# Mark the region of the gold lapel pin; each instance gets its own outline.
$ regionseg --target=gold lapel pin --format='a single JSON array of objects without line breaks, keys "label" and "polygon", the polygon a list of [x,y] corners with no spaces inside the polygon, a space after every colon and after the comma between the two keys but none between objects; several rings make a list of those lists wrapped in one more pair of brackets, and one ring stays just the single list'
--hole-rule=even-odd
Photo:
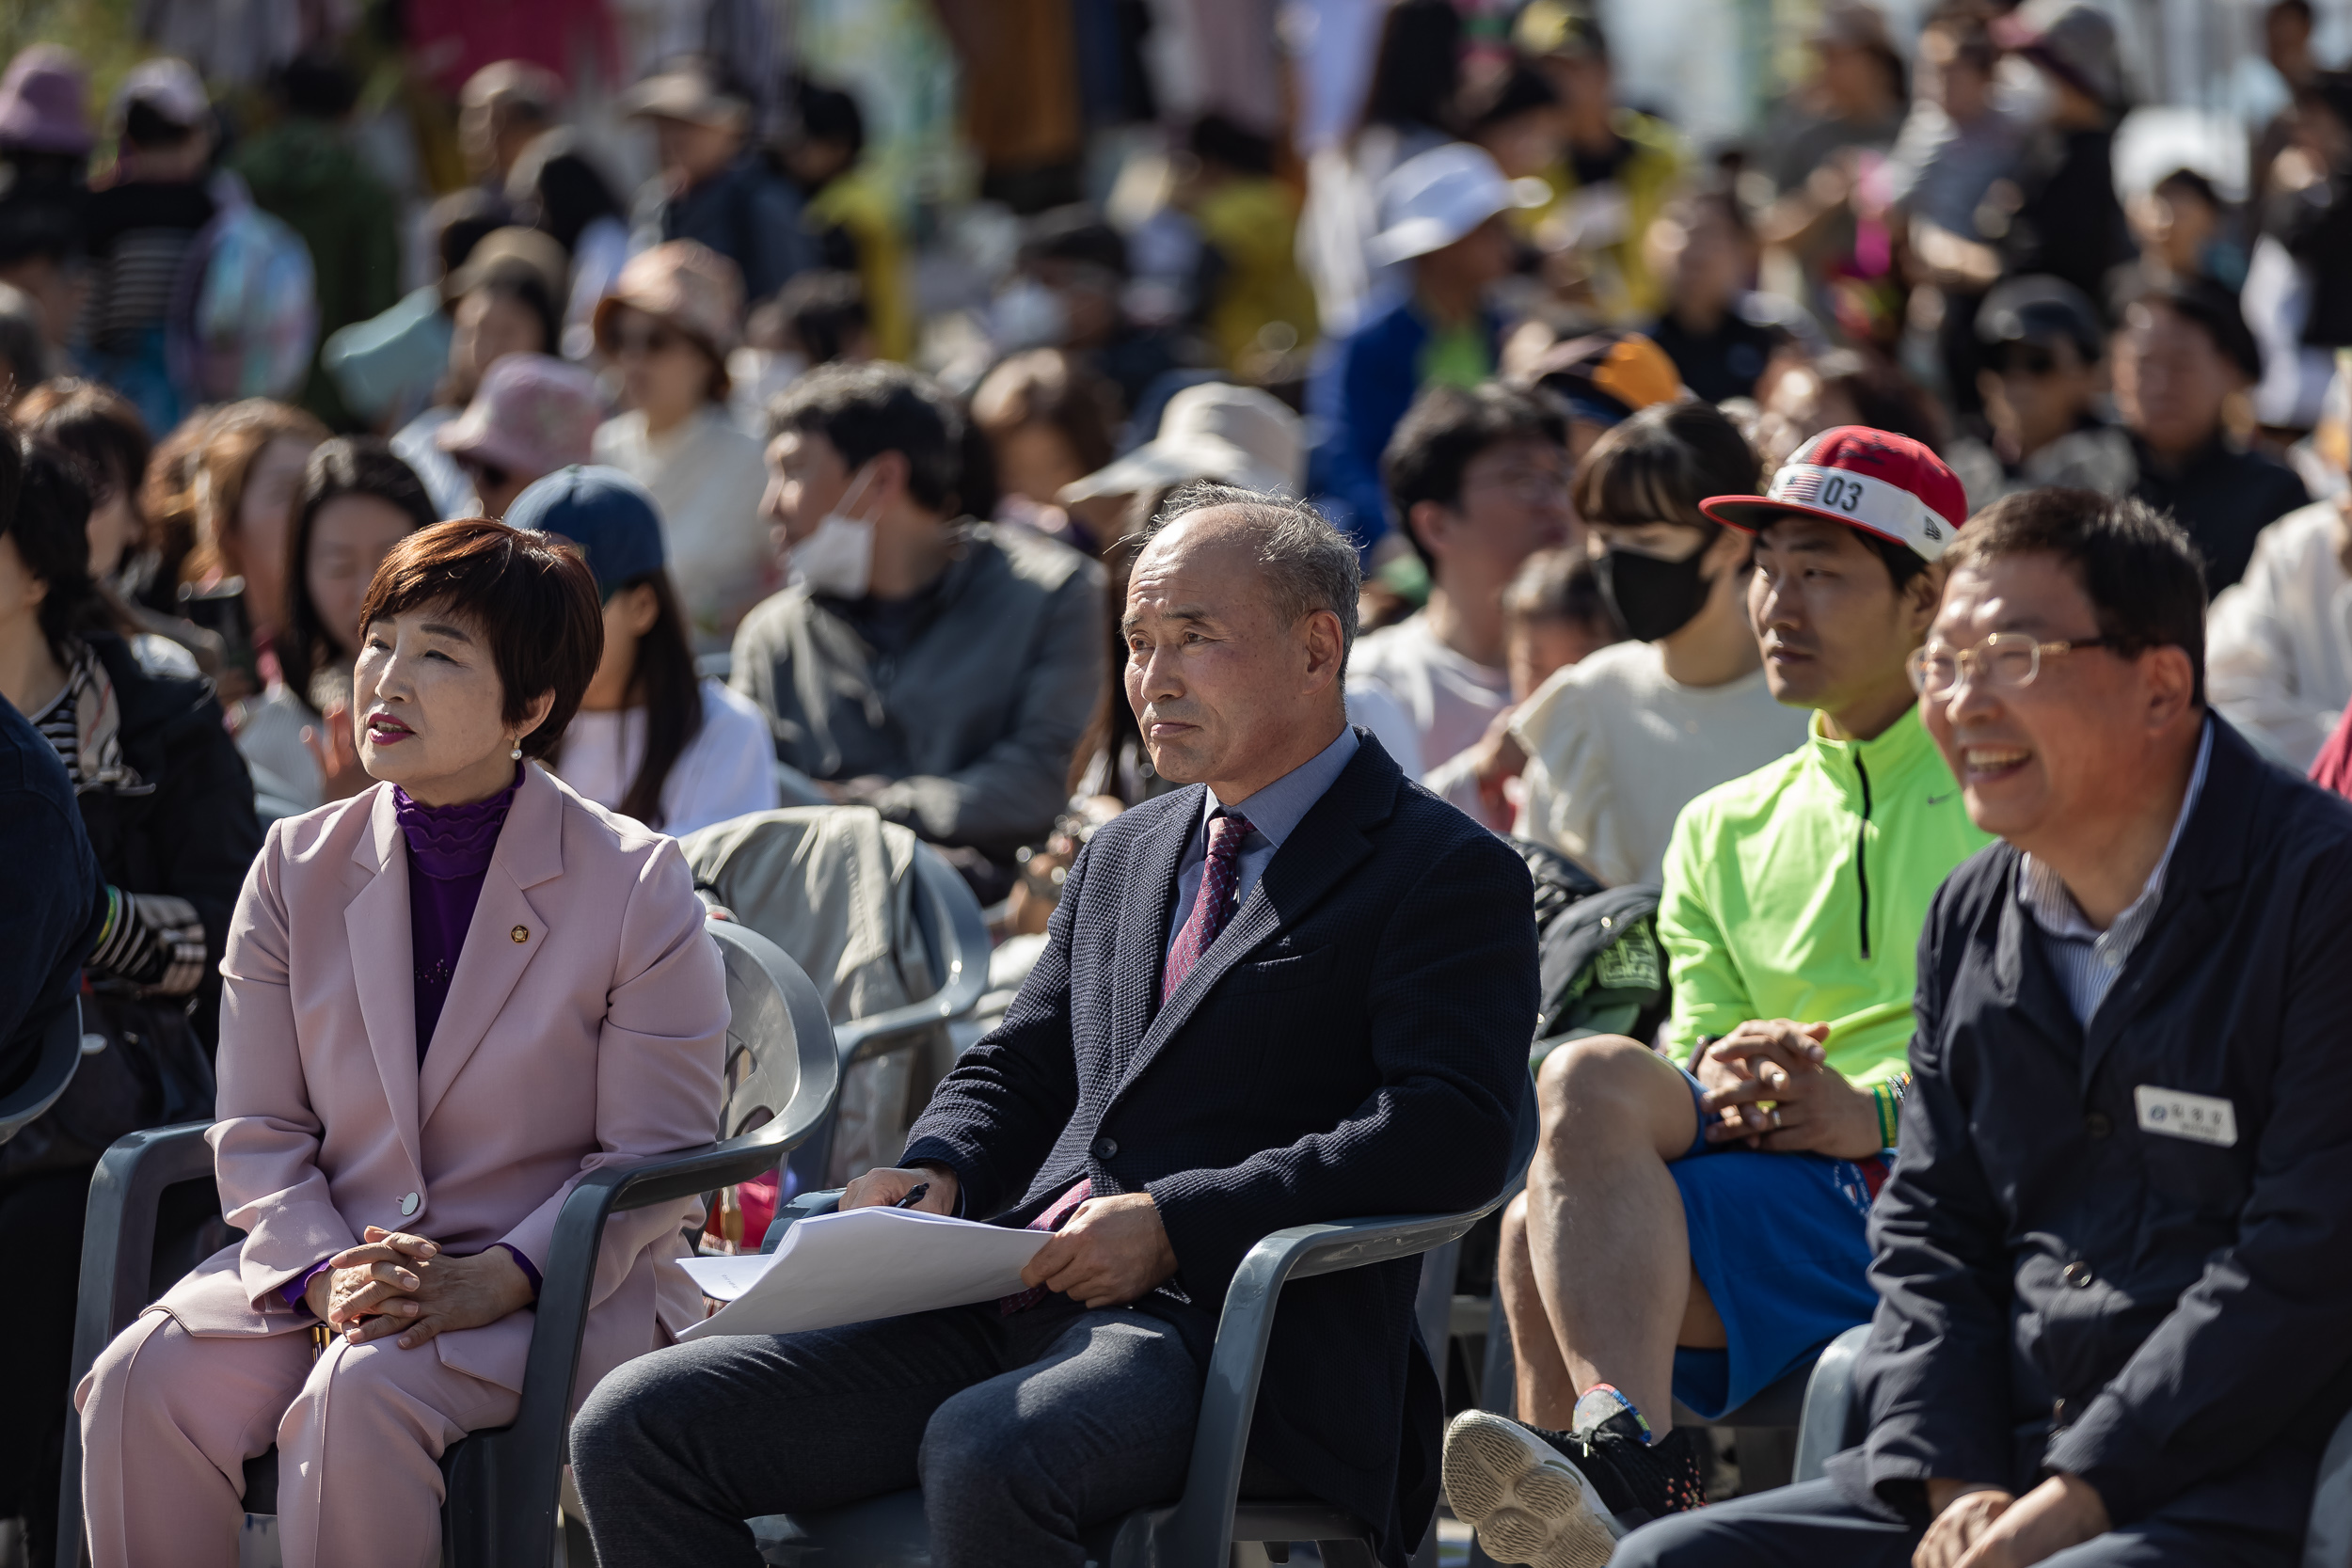
[{"label": "gold lapel pin", "polygon": [[516,943],[524,943],[529,940],[530,932],[527,927],[520,925],[516,925],[510,932],[511,940]]}]

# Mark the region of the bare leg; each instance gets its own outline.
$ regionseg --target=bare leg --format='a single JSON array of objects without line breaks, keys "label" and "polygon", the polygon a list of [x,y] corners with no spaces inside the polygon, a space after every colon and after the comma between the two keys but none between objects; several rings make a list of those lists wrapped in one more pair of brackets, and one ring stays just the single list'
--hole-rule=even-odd
[{"label": "bare leg", "polygon": [[1496,1285],[1502,1295],[1510,1330],[1516,1370],[1516,1413],[1520,1420],[1541,1427],[1565,1429],[1568,1424],[1578,1393],[1561,1352],[1539,1291],[1528,1237],[1527,1196],[1523,1193],[1515,1197],[1503,1212]]},{"label": "bare leg", "polygon": [[1671,1426],[1672,1354],[1683,1329],[1693,1280],[1683,1206],[1667,1164],[1690,1148],[1695,1117],[1687,1085],[1673,1064],[1640,1043],[1618,1036],[1572,1042],[1549,1053],[1537,1075],[1542,1133],[1529,1172],[1526,1235],[1536,1285],[1572,1386],[1580,1391],[1605,1381],[1621,1390],[1661,1434]]}]

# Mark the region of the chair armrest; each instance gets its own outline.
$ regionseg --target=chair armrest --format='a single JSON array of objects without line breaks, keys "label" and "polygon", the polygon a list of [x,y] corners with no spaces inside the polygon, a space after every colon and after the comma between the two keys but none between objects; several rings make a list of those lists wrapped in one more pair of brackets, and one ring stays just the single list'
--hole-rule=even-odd
[{"label": "chair armrest", "polygon": [[845,1188],[825,1191],[803,1193],[777,1210],[764,1237],[759,1251],[764,1254],[771,1254],[777,1250],[788,1230],[802,1219],[836,1212]]},{"label": "chair armrest", "polygon": [[1859,1405],[1855,1376],[1860,1357],[1868,1338],[1869,1325],[1862,1323],[1842,1333],[1823,1350],[1807,1382],[1800,1423],[1792,1480],[1799,1482],[1822,1479],[1829,1457],[1859,1442],[1866,1432],[1866,1414]]},{"label": "chair armrest", "polygon": [[1501,1195],[1477,1209],[1451,1215],[1396,1216],[1306,1225],[1277,1231],[1261,1240],[1243,1259],[1227,1292],[1205,1384],[1184,1492],[1168,1526],[1166,1561],[1180,1563],[1222,1563],[1230,1550],[1230,1530],[1251,1421],[1280,1291],[1289,1281],[1414,1257],[1460,1238],[1503,1200]]},{"label": "chair armrest", "polygon": [[927,929],[942,976],[938,990],[917,1002],[834,1025],[835,1041],[844,1067],[880,1053],[898,1038],[964,1017],[974,1009],[986,990],[990,942],[987,927],[976,899],[956,871],[928,848],[918,845],[913,863],[915,897],[930,907]]},{"label": "chair armrest", "polygon": [[[78,998],[69,998],[43,1030],[38,1057],[31,1076],[11,1094],[0,1100],[0,1145],[8,1142],[25,1126],[48,1111],[61,1097],[76,1072],[83,1052],[84,1036]],[[103,1037],[96,1037],[103,1047]]]},{"label": "chair armrest", "polygon": [[[87,1209],[68,1388],[77,1386],[109,1341],[152,1299],[151,1277],[156,1224],[161,1196],[169,1186],[212,1176],[215,1154],[203,1136],[211,1122],[198,1121],[133,1132],[106,1149],[93,1174]],[[70,1433],[64,1449],[59,1520],[59,1562],[81,1560],[81,1446],[77,1429]]]},{"label": "chair armrest", "polygon": [[2344,1568],[2352,1563],[2352,1414],[2348,1414],[2338,1423],[2320,1462],[2300,1561],[2302,1568]]},{"label": "chair armrest", "polygon": [[576,1185],[559,1212],[542,1281],[516,1417],[507,1427],[473,1433],[467,1441],[464,1463],[495,1479],[489,1489],[516,1504],[476,1511],[479,1516],[449,1521],[458,1560],[484,1562],[543,1561],[552,1550],[555,1502],[567,1449],[568,1423],[580,1345],[606,1223],[613,1214],[700,1195],[772,1170],[792,1142],[771,1124],[735,1140],[593,1172]]}]

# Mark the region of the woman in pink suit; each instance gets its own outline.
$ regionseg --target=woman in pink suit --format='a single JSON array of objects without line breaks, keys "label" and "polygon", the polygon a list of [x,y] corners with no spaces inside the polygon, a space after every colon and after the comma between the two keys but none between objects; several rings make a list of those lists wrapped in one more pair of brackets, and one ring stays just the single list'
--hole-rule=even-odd
[{"label": "woman in pink suit", "polygon": [[[675,842],[586,801],[530,762],[561,737],[600,657],[601,619],[593,578],[570,551],[494,522],[469,519],[412,533],[383,562],[363,603],[353,714],[370,790],[273,826],[245,885],[228,937],[214,1148],[225,1213],[246,1239],[198,1266],[109,1345],[80,1389],[87,1538],[98,1568],[235,1564],[244,1460],[278,1445],[283,1560],[424,1568],[438,1560],[439,1454],[467,1431],[508,1423],[517,1408],[539,1278],[562,1202],[588,1171],[710,1141],[717,1134],[726,1008],[723,967]],[[578,1391],[700,1317],[698,1294],[677,1263],[695,1203],[615,1215],[600,1249]]]}]

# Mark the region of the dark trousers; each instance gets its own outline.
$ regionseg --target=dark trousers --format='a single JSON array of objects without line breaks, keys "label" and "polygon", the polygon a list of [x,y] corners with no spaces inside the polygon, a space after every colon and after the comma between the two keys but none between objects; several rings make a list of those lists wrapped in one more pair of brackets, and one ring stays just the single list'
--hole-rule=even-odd
[{"label": "dark trousers", "polygon": [[30,1561],[46,1563],[54,1556],[62,1455],[71,1397],[70,1370],[83,1227],[91,1172],[86,1167],[0,1182],[0,1248],[26,1285],[0,1298],[0,1346],[6,1346],[8,1375],[0,1380],[0,1518],[22,1515],[27,1522]]},{"label": "dark trousers", "polygon": [[[1922,1529],[1876,1516],[1851,1502],[1833,1481],[1817,1481],[1746,1497],[1661,1520],[1628,1535],[1611,1560],[1612,1568],[1909,1568]],[[2042,1568],[2294,1568],[2299,1554],[2300,1522],[2280,1532],[2167,1518],[2160,1513],[2047,1558]]]},{"label": "dark trousers", "polygon": [[758,1568],[747,1517],[829,1508],[921,1484],[936,1568],[1027,1568],[1085,1562],[1080,1531],[1181,1493],[1202,1389],[1203,1374],[1180,1338],[1159,1319],[1129,1309],[1089,1311],[1057,1295],[1025,1311],[1004,1316],[993,1303],[789,1336],[718,1338],[676,1345],[624,1364],[599,1384],[573,1423],[570,1454],[600,1568]]}]

